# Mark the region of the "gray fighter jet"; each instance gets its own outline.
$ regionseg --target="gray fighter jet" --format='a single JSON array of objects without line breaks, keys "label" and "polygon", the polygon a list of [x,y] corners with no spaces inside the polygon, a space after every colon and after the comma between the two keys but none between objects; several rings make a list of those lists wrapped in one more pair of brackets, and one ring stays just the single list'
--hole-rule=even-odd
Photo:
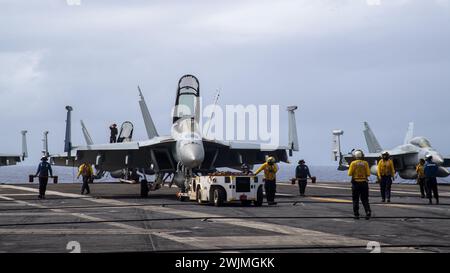
[{"label": "gray fighter jet", "polygon": [[0,152],[0,166],[16,165],[17,163],[22,161],[27,157],[28,157],[26,136],[27,132],[27,131],[23,130],[25,131],[21,131],[22,137],[22,153],[21,155],[1,154]]},{"label": "gray fighter jet", "polygon": [[[298,142],[295,115],[296,106],[288,107],[289,129],[289,146],[282,146],[269,150],[262,144],[251,142],[236,142],[213,140],[204,138],[199,127],[200,113],[200,87],[198,79],[191,75],[185,75],[179,80],[176,95],[175,106],[173,110],[173,115],[171,135],[165,136],[159,135],[141,93],[140,106],[148,136],[148,140],[108,144],[95,144],[76,147],[76,161],[94,164],[97,170],[110,172],[121,169],[137,169],[146,174],[155,174],[155,181],[150,185],[151,189],[158,189],[169,176],[173,178],[171,184],[175,184],[184,192],[189,178],[196,174],[205,174],[213,172],[222,167],[238,168],[244,163],[251,165],[264,163],[268,156],[272,156],[278,161],[288,162],[288,150],[290,156],[293,151],[298,151]],[[70,158],[72,150],[70,127],[70,115],[71,107],[67,107],[68,111],[65,145],[65,150]]]},{"label": "gray fighter jet", "polygon": [[[43,141],[43,155],[49,156],[51,164],[54,165],[68,167],[78,167],[83,163],[76,156],[78,147],[72,146],[70,152],[66,152],[58,154],[49,154],[48,149],[48,131],[45,131]],[[117,140],[118,143],[127,142],[131,142],[133,134],[134,128],[133,124],[129,120],[122,123]],[[107,172],[100,170],[98,170],[94,176],[95,179],[100,179],[108,173],[111,177],[120,179],[125,178],[127,174],[125,169],[118,169],[118,170]],[[87,145],[95,145],[86,126],[82,119],[80,122],[82,131],[86,144]],[[67,113],[67,120],[71,120],[71,112],[73,111],[73,107],[66,107]],[[68,122],[66,130],[70,130],[70,124]]]},{"label": "gray fighter jet", "polygon": [[[385,151],[389,152],[394,162],[395,168],[401,178],[408,180],[416,179],[417,177],[416,166],[420,159],[424,159],[428,155],[432,155],[434,162],[439,165],[439,177],[448,177],[450,173],[447,168],[450,167],[450,160],[443,157],[439,152],[432,148],[429,140],[424,137],[414,137],[414,123],[410,123],[403,145],[398,146],[390,150],[384,150],[379,143],[368,123],[364,122],[364,134],[368,148],[369,153],[365,154],[366,159],[369,163],[372,175],[377,175],[377,166],[378,162],[381,158],[381,153]],[[334,146],[333,153],[335,161],[339,161],[339,170],[343,171],[348,169],[350,163],[354,160],[353,151],[345,155],[342,154],[341,149],[341,136],[345,133],[341,130],[333,130],[334,142]]]}]

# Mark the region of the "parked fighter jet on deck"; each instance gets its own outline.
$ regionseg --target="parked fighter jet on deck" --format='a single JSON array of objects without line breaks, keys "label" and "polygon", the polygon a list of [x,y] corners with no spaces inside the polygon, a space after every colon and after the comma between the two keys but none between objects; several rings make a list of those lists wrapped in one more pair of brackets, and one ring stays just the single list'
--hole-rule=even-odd
[{"label": "parked fighter jet on deck", "polygon": [[[74,146],[71,147],[70,152],[65,152],[58,154],[49,154],[48,149],[48,131],[44,132],[43,145],[44,147],[43,154],[50,157],[50,161],[52,165],[62,166],[69,167],[77,167],[84,163],[79,161],[76,156],[78,147]],[[129,121],[125,121],[121,125],[117,141],[117,143],[127,142],[131,142],[133,134],[134,128],[133,124]],[[82,119],[80,122],[84,138],[87,145],[94,145],[94,143],[91,136]],[[119,169],[113,171],[107,172],[114,178],[124,178],[126,175],[126,169]],[[104,171],[97,171],[94,177],[96,179],[100,179],[107,173]],[[74,110],[71,106],[66,107],[67,113],[67,121],[71,120],[71,112]],[[71,128],[71,124],[68,122],[66,125],[66,131],[70,132]]]},{"label": "parked fighter jet on deck", "polygon": [[28,157],[26,136],[27,132],[27,131],[23,130],[25,131],[21,131],[22,137],[22,153],[21,155],[3,154],[0,153],[0,166],[16,165],[17,163],[22,161],[27,157]]},{"label": "parked fighter jet on deck", "polygon": [[[381,146],[367,122],[363,123],[365,128],[364,133],[369,153],[365,155],[365,158],[369,163],[372,175],[377,175],[377,164],[381,157],[381,153],[384,151],[388,152],[392,158],[396,170],[401,178],[409,180],[418,178],[417,177],[416,167],[420,159],[425,159],[426,155],[431,155],[433,158],[433,162],[439,165],[438,177],[449,177],[450,171],[446,168],[450,167],[450,159],[443,157],[439,152],[432,148],[430,141],[424,137],[414,137],[414,123],[410,123],[404,142],[404,144],[396,147],[391,150],[384,150]],[[350,154],[343,155],[341,151],[341,136],[345,133],[341,130],[337,130],[333,132],[334,140],[334,148],[333,153],[335,161],[339,161],[339,170],[343,171],[348,169],[350,164],[354,159],[352,151]]]},{"label": "parked fighter jet on deck", "polygon": [[[173,110],[171,135],[159,136],[141,93],[140,105],[149,140],[107,144],[92,144],[85,146],[76,146],[76,162],[87,162],[95,165],[97,170],[106,171],[112,171],[120,169],[137,169],[146,174],[155,174],[155,180],[149,187],[157,190],[168,177],[172,176],[171,184],[175,184],[184,192],[190,177],[196,174],[206,174],[214,172],[220,167],[238,168],[244,163],[251,165],[264,163],[267,156],[273,156],[277,161],[288,162],[288,151],[298,151],[298,143],[294,112],[298,107],[288,107],[289,125],[289,146],[282,146],[269,150],[262,143],[225,141],[213,140],[204,138],[199,126],[200,114],[200,89],[199,82],[195,76],[185,75],[179,80],[176,95],[175,106]],[[70,129],[70,109],[68,115],[65,144],[65,152],[73,152]]]}]

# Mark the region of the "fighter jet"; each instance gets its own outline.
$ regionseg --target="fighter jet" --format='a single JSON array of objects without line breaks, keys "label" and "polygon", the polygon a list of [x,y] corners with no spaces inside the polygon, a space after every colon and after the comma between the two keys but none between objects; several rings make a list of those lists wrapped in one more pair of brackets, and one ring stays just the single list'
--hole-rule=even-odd
[{"label": "fighter jet", "polygon": [[21,131],[22,137],[22,154],[20,155],[0,154],[0,166],[16,165],[17,163],[22,161],[27,157],[28,157],[26,136],[27,132],[27,131],[23,130],[25,131]]},{"label": "fighter jet", "polygon": [[[180,188],[181,192],[185,192],[189,178],[197,174],[207,174],[213,172],[222,167],[237,168],[244,163],[250,165],[264,163],[268,156],[272,156],[278,161],[288,162],[288,152],[298,151],[298,142],[295,115],[296,106],[288,107],[289,129],[289,146],[282,146],[268,151],[263,144],[250,142],[243,142],[221,141],[204,138],[199,126],[200,114],[200,85],[198,79],[192,75],[185,75],[179,80],[176,94],[175,105],[173,109],[171,134],[166,136],[159,135],[141,93],[140,106],[148,136],[148,140],[109,144],[93,144],[85,146],[77,146],[75,155],[78,162],[87,162],[95,165],[97,170],[110,171],[121,169],[137,169],[146,174],[155,174],[155,180],[151,185],[151,189],[158,189],[168,177],[172,177],[171,184],[175,184]],[[68,107],[68,115],[65,144],[65,152],[72,151],[70,127],[70,112],[72,108]]]},{"label": "fighter jet", "polygon": [[[59,166],[70,167],[80,166],[84,162],[80,162],[76,157],[78,147],[75,146],[71,148],[70,152],[66,152],[58,154],[54,154],[50,155],[48,151],[48,131],[44,132],[43,144],[44,148],[43,151],[43,155],[49,156],[51,164]],[[133,124],[129,120],[122,123],[117,140],[118,143],[127,142],[131,142],[133,134],[134,128]],[[87,145],[94,145],[92,138],[82,119],[80,122],[82,131],[86,144]],[[124,178],[126,175],[126,169],[119,169],[114,171],[108,172],[112,178]],[[100,179],[105,176],[107,172],[100,170],[99,169],[94,176],[95,179]],[[66,107],[67,113],[67,120],[71,120],[71,113],[74,109],[71,107]],[[70,130],[70,123],[66,124],[68,130]]]},{"label": "fighter jet", "polygon": [[[396,170],[401,178],[408,180],[417,179],[416,165],[417,165],[420,159],[424,159],[427,155],[431,155],[433,158],[433,162],[439,165],[439,177],[448,177],[450,173],[447,168],[450,167],[450,160],[443,157],[439,152],[432,148],[429,140],[424,137],[414,137],[414,123],[410,123],[403,145],[398,146],[390,150],[384,150],[381,146],[372,130],[366,121],[364,124],[364,134],[368,148],[369,153],[365,155],[365,158],[369,163],[372,175],[377,175],[377,166],[378,162],[381,158],[381,153],[387,151],[391,156]],[[344,156],[341,152],[341,136],[345,133],[341,130],[333,130],[334,141],[333,139],[334,145],[333,153],[335,161],[339,161],[339,165],[338,170],[346,170],[349,168],[349,164],[354,160],[353,151]]]}]

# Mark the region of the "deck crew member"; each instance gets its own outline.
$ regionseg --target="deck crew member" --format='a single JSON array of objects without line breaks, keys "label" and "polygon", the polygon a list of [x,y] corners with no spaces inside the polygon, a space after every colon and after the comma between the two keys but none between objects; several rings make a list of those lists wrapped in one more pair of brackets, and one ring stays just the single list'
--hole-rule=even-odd
[{"label": "deck crew member", "polygon": [[359,208],[359,200],[361,200],[366,213],[366,219],[369,220],[371,216],[371,210],[369,202],[369,192],[368,179],[371,174],[368,162],[364,160],[364,154],[361,150],[357,150],[353,153],[356,160],[351,163],[348,173],[348,175],[352,177],[351,184],[352,182],[352,191],[353,207],[355,219],[360,219]]},{"label": "deck crew member", "polygon": [[269,157],[265,163],[255,172],[255,175],[257,175],[262,171],[264,171],[265,190],[266,194],[267,201],[269,205],[276,205],[275,199],[276,189],[276,174],[279,170],[274,158],[273,157]]},{"label": "deck crew member", "polygon": [[86,190],[86,194],[90,194],[89,182],[93,176],[93,169],[91,165],[86,162],[79,167],[79,171],[77,177],[78,180],[81,174],[82,178],[82,183],[81,194],[83,195],[85,192]]},{"label": "deck crew member", "polygon": [[244,175],[252,175],[253,173],[250,169],[249,165],[244,163],[241,167],[241,170]]},{"label": "deck crew member", "polygon": [[429,204],[432,204],[432,194],[433,194],[436,200],[436,204],[439,204],[439,198],[437,180],[437,176],[439,168],[437,164],[433,162],[433,158],[431,155],[427,155],[426,160],[426,162],[424,166],[424,171],[426,178],[426,182],[427,196],[429,200]]},{"label": "deck crew member", "polygon": [[117,124],[113,124],[109,127],[110,129],[110,143],[116,143],[117,141],[117,137],[118,133]]},{"label": "deck crew member", "polygon": [[41,158],[41,162],[38,166],[38,168],[35,176],[39,176],[39,194],[38,198],[41,199],[45,199],[46,190],[48,182],[49,175],[53,177],[52,169],[50,163],[48,163],[48,159],[45,155]]},{"label": "deck crew member", "polygon": [[417,177],[417,184],[419,185],[421,194],[421,198],[425,198],[426,194],[426,179],[424,171],[425,160],[424,159],[420,159],[419,163],[416,167]]},{"label": "deck crew member", "polygon": [[378,166],[378,178],[380,182],[380,188],[382,200],[382,202],[386,202],[386,198],[388,203],[389,201],[390,203],[391,195],[391,191],[392,183],[394,179],[395,175],[395,170],[393,161],[390,158],[390,154],[387,152],[383,152],[382,155],[382,159],[379,161]]},{"label": "deck crew member", "polygon": [[296,178],[298,181],[300,196],[304,197],[307,185],[307,179],[308,177],[312,179],[309,168],[306,164],[305,160],[301,159],[303,160],[300,160],[296,169]]}]

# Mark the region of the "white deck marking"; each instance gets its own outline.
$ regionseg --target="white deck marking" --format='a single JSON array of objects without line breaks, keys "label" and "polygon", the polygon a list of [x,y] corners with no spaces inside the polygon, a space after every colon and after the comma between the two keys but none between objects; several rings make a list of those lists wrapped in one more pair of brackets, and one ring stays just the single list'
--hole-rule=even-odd
[{"label": "white deck marking", "polygon": [[21,194],[1,194],[4,196],[35,196],[35,194],[33,193],[25,193]]},{"label": "white deck marking", "polygon": [[[341,187],[337,186],[319,185],[311,185],[307,187],[316,188],[334,189],[347,190],[351,191],[351,187]],[[394,190],[390,191],[393,193],[404,194],[409,194],[416,195],[420,196],[421,194],[418,190],[417,192],[405,191]],[[450,197],[450,193],[446,192],[440,192],[440,196]],[[369,191],[374,192],[379,192],[379,189],[369,189]],[[369,188],[370,187],[377,185],[378,187],[378,184],[369,184]],[[395,185],[392,186],[395,187]]]},{"label": "white deck marking", "polygon": [[[270,223],[247,220],[233,219],[211,219],[213,222],[236,226],[261,230],[283,234],[282,238],[273,241],[271,238],[279,238],[276,236],[232,236],[215,237],[216,243],[224,246],[228,245],[227,238],[234,238],[234,241],[240,241],[239,238],[243,237],[244,241],[249,240],[260,246],[276,246],[282,243],[295,242],[294,245],[303,245],[307,244],[320,245],[357,245],[359,246],[367,244],[367,240],[360,239],[352,237],[317,231]],[[160,213],[175,215],[185,217],[206,218],[223,217],[220,215],[183,210],[171,208],[150,205],[143,207],[139,207],[139,209]],[[155,235],[177,242],[201,248],[213,248],[215,244],[211,244],[211,237],[190,237],[184,236],[180,237],[172,234],[160,233]],[[85,198],[84,200],[102,204],[129,206],[136,204],[115,200],[105,199]],[[83,195],[57,192],[55,191],[48,191],[48,194],[77,198]],[[12,189],[27,191],[38,191],[35,189],[8,185],[4,185],[0,187],[5,187]]]},{"label": "white deck marking", "polygon": [[[76,217],[86,220],[91,221],[105,221],[105,219],[84,214],[84,213],[69,212],[65,210],[61,209],[50,209],[50,211],[54,212],[68,216],[70,215]],[[108,222],[104,224],[111,226],[116,227],[130,231],[136,231],[138,230],[145,231],[145,229],[124,224],[120,223],[119,223]],[[2,199],[16,202],[17,203],[22,205],[31,206],[39,208],[47,208],[46,206],[23,201],[24,200],[16,200],[10,197],[5,197],[7,196],[0,195],[0,199]]]},{"label": "white deck marking", "polygon": [[170,230],[164,229],[147,229],[149,230],[139,229],[126,230],[124,229],[69,229],[65,228],[47,229],[26,228],[16,229],[4,229],[0,229],[0,234],[7,235],[151,235],[160,233],[170,233]]}]

